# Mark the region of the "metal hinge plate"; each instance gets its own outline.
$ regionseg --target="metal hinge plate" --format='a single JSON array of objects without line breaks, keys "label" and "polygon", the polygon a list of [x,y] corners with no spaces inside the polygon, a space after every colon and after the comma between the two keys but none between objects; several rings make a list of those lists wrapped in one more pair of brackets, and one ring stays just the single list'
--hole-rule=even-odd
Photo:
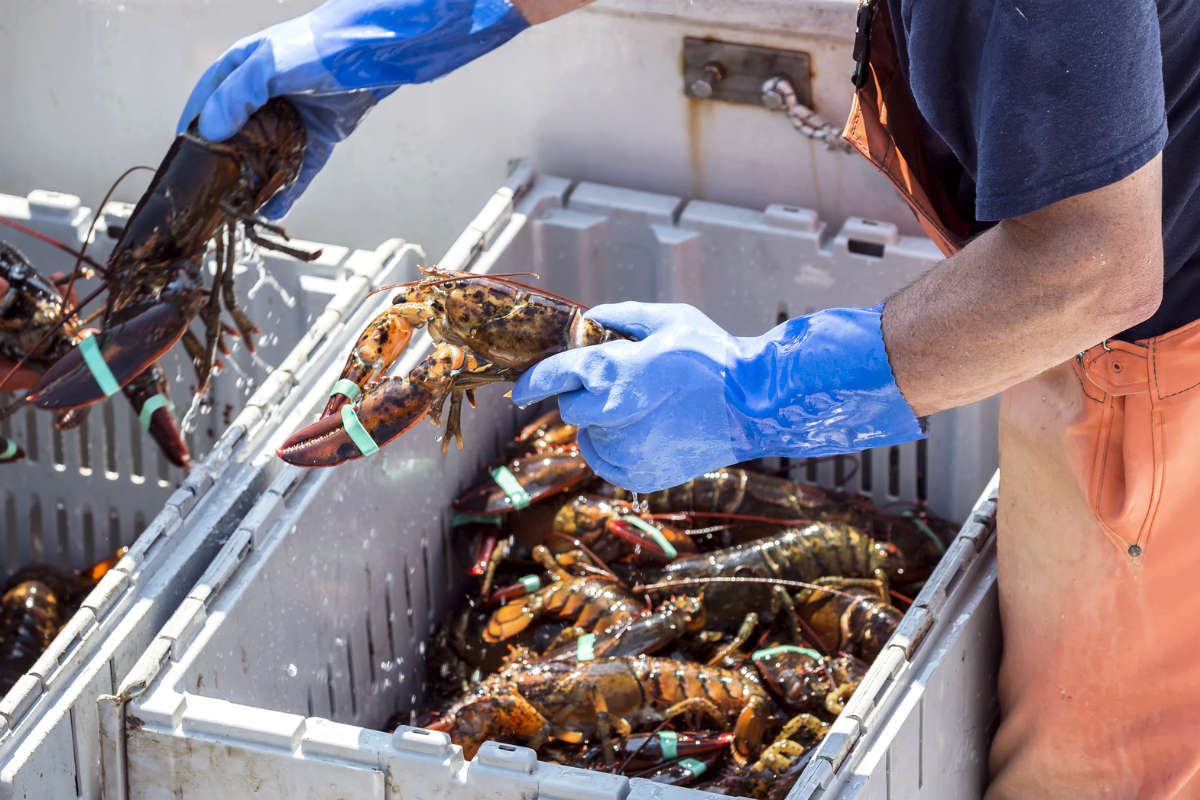
[{"label": "metal hinge plate", "polygon": [[812,102],[810,55],[805,52],[779,49],[691,37],[684,37],[684,92],[687,96],[699,99],[710,99],[759,106],[763,106],[763,86],[769,79],[781,77],[789,81],[795,92],[797,101],[811,108]]}]

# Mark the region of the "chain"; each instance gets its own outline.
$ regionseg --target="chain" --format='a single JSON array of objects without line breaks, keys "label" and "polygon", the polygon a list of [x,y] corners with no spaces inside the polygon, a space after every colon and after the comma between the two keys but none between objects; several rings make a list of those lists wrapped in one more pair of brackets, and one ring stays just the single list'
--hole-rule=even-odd
[{"label": "chain", "polygon": [[841,135],[841,128],[828,122],[812,109],[798,101],[793,87],[786,78],[774,77],[764,83],[762,89],[763,104],[772,110],[785,110],[794,128],[803,135],[813,140],[825,143],[826,148],[849,153],[853,150],[850,145]]}]

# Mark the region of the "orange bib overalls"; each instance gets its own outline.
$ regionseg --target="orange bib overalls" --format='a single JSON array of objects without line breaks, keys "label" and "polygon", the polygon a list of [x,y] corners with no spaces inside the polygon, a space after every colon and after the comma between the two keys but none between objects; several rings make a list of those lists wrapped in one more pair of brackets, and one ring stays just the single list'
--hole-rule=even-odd
[{"label": "orange bib overalls", "polygon": [[[1003,393],[1000,423],[999,593],[1004,645],[998,692],[1003,716],[991,749],[988,800],[1039,798],[1200,798],[1200,325],[1200,321],[1136,344],[1112,340]],[[887,3],[868,0],[860,5],[855,98],[844,136],[888,177],[912,207],[926,231],[948,257],[963,245],[970,229],[926,165],[912,94],[899,70]]]}]

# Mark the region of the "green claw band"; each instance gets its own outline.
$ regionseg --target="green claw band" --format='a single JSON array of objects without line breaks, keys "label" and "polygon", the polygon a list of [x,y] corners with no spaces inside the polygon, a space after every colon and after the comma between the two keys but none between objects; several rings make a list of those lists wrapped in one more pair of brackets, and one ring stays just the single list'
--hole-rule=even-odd
[{"label": "green claw band", "polygon": [[102,392],[107,396],[111,396],[120,391],[120,385],[99,351],[99,347],[94,336],[87,336],[81,340],[78,346],[85,363]]},{"label": "green claw band", "polygon": [[678,761],[678,765],[691,774],[693,778],[698,777],[705,773],[707,768],[705,764],[698,760],[689,758]]},{"label": "green claw band", "polygon": [[352,401],[356,400],[362,393],[362,389],[351,380],[343,378],[338,380],[334,385],[330,393],[330,397],[341,395]]},{"label": "green claw band", "polygon": [[472,524],[480,524],[493,525],[500,528],[503,524],[501,515],[495,514],[482,514],[476,515],[464,513],[457,513],[451,518],[450,527],[457,527]]},{"label": "green claw band", "polygon": [[800,647],[792,645],[782,645],[756,651],[751,655],[751,659],[755,661],[763,659],[781,653],[801,653],[809,656],[819,661],[823,660],[823,656],[816,651],[809,648]]},{"label": "green claw band", "polygon": [[669,560],[675,559],[678,555],[676,550],[670,542],[663,535],[659,529],[634,515],[625,515],[620,518],[647,534],[664,552],[664,557]]},{"label": "green claw band", "polygon": [[523,576],[519,579],[527,594],[531,594],[537,591],[541,588],[540,578],[536,575],[531,574]]},{"label": "green claw band", "polygon": [[660,741],[663,761],[668,761],[675,760],[678,756],[678,734],[674,731],[663,730],[658,732],[658,737]]},{"label": "green claw band", "polygon": [[0,462],[11,458],[16,454],[18,447],[15,441],[7,439],[6,437],[0,437],[0,442],[3,442],[3,449],[0,453]]},{"label": "green claw band", "polygon": [[595,660],[594,647],[595,635],[592,633],[588,633],[581,636],[577,639],[577,661],[586,661]]},{"label": "green claw band", "polygon": [[530,496],[520,484],[515,475],[506,466],[501,466],[491,471],[492,478],[497,485],[506,495],[514,510],[522,510],[528,507],[532,501]]},{"label": "green claw band", "polygon": [[148,430],[150,426],[152,416],[154,412],[162,408],[174,409],[173,405],[164,395],[156,394],[146,400],[139,414],[139,420],[144,430]]},{"label": "green claw band", "polygon": [[378,451],[379,447],[362,424],[352,405],[345,405],[341,410],[341,416],[344,428],[363,456],[369,456]]},{"label": "green claw band", "polygon": [[933,541],[938,550],[940,555],[945,555],[946,549],[940,539],[925,522],[910,511],[905,511],[904,516],[910,518],[916,527],[924,534]]}]

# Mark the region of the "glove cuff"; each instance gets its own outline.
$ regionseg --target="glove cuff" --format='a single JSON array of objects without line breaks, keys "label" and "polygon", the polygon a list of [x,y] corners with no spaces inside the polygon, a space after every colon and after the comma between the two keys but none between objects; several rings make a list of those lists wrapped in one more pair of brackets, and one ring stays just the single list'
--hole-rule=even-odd
[{"label": "glove cuff", "polygon": [[332,0],[310,13],[310,22],[317,35],[316,46],[322,65],[339,85],[347,89],[379,89],[434,80],[504,44],[530,25],[508,0],[409,0],[403,3],[381,0]]},{"label": "glove cuff", "polygon": [[897,386],[883,341],[881,326],[882,304],[874,307],[829,309],[788,321],[760,337],[734,340],[726,372],[725,391],[734,451],[740,460],[766,456],[811,457],[842,454],[924,438],[922,427]]}]

